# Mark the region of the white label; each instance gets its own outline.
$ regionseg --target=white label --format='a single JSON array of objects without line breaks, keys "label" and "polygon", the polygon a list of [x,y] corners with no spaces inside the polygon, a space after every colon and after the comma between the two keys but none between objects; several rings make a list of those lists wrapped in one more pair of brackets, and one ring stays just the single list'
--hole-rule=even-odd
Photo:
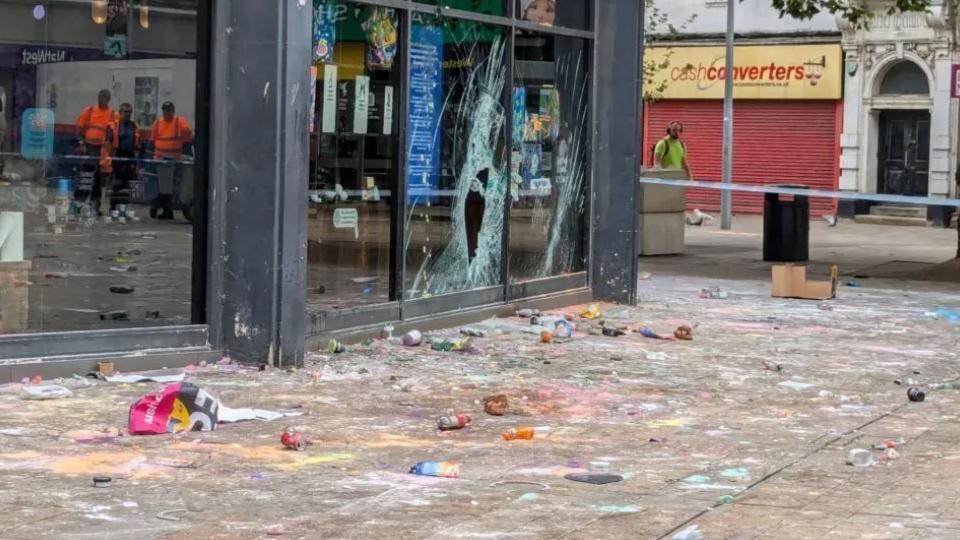
[{"label": "white label", "polygon": [[355,82],[354,115],[354,123],[353,132],[356,134],[366,134],[369,114],[369,84],[370,80],[368,76],[357,75]]},{"label": "white label", "polygon": [[323,102],[322,115],[322,124],[321,128],[323,133],[335,133],[336,108],[337,102],[337,65],[325,64],[324,69]]},{"label": "white label", "polygon": [[545,177],[540,178],[530,179],[530,189],[540,195],[545,196],[549,196],[552,190],[552,184],[550,179]]},{"label": "white label", "polygon": [[335,228],[341,229],[346,228],[352,228],[354,231],[355,239],[359,239],[359,220],[357,208],[337,208],[334,212],[333,219]]},{"label": "white label", "polygon": [[385,86],[384,91],[383,118],[383,129],[382,131],[384,135],[392,135],[393,109],[393,90],[392,86]]}]

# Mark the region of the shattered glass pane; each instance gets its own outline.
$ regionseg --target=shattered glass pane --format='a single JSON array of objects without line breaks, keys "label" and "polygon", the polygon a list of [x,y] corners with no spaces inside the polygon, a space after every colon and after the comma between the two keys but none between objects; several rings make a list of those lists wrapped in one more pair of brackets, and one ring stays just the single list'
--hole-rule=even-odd
[{"label": "shattered glass pane", "polygon": [[502,98],[506,75],[504,32],[499,28],[464,20],[440,19],[419,15],[414,17],[410,51],[410,106],[408,122],[408,161],[406,175],[408,187],[405,246],[405,298],[410,299],[496,285],[501,282],[502,242],[507,176],[505,169],[505,115]]},{"label": "shattered glass pane", "polygon": [[516,37],[515,82],[512,92],[513,122],[511,129],[511,146],[510,277],[513,282],[580,271],[585,269],[586,204],[589,145],[588,113],[589,105],[588,47],[585,40],[520,31]]}]

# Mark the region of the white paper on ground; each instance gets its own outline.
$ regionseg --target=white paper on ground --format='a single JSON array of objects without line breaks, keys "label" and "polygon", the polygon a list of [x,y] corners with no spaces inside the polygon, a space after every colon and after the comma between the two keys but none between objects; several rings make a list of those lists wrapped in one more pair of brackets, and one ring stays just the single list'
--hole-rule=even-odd
[{"label": "white paper on ground", "polygon": [[32,400],[47,400],[58,399],[72,396],[72,392],[65,387],[58,385],[25,385],[22,389],[20,398]]},{"label": "white paper on ground", "polygon": [[239,408],[235,409],[226,407],[221,404],[218,410],[218,423],[230,423],[253,420],[272,421],[284,417],[301,416],[302,412],[280,412],[267,410],[248,408]]},{"label": "white paper on ground", "polygon": [[110,376],[103,376],[103,379],[112,383],[127,383],[150,382],[167,383],[182,382],[186,374],[184,371],[179,373],[151,374],[150,373],[130,374],[118,374]]}]

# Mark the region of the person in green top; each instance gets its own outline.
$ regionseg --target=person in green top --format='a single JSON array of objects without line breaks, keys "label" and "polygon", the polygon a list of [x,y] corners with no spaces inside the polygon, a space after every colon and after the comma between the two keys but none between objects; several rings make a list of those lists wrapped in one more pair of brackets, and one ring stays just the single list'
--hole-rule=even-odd
[{"label": "person in green top", "polygon": [[655,167],[667,169],[682,169],[686,171],[688,176],[691,176],[689,167],[687,161],[687,153],[685,145],[680,139],[680,135],[683,131],[683,125],[677,121],[672,121],[667,128],[667,136],[661,139],[656,145],[654,149],[654,163]]}]

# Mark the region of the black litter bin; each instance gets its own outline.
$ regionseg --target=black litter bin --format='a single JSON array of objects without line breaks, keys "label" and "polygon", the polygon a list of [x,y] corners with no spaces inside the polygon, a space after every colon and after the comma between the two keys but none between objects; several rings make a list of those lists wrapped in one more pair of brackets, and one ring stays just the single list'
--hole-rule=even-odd
[{"label": "black litter bin", "polygon": [[[807,196],[794,195],[792,200],[781,199],[781,194],[775,193],[766,193],[764,199],[764,222],[763,255],[764,261],[777,262],[806,262],[809,258],[809,202]],[[774,187],[805,189],[808,186],[792,185],[782,185]]]}]

